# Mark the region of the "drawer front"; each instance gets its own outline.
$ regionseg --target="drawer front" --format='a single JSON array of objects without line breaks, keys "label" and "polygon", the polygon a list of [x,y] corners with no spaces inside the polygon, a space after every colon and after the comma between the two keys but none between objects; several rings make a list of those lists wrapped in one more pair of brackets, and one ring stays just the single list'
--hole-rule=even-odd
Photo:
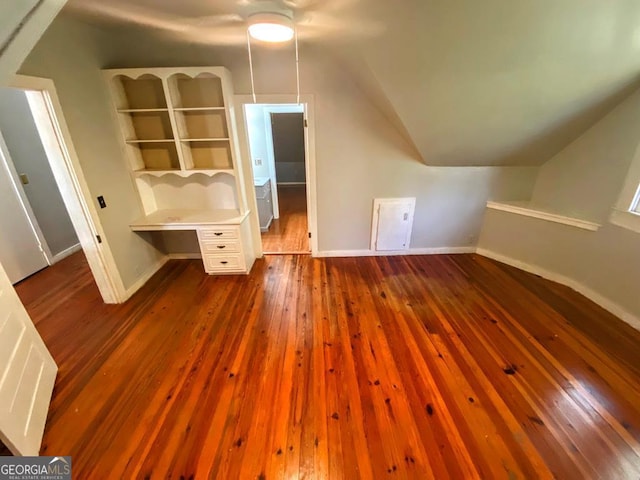
[{"label": "drawer front", "polygon": [[239,231],[238,227],[232,226],[226,226],[224,227],[220,227],[201,229],[198,230],[198,237],[201,243],[212,240],[216,240],[239,239]]},{"label": "drawer front", "polygon": [[216,272],[237,271],[245,271],[244,259],[242,255],[202,255],[206,273]]},{"label": "drawer front", "polygon": [[242,252],[240,240],[212,240],[204,239],[200,243],[202,254],[217,254],[238,253]]}]

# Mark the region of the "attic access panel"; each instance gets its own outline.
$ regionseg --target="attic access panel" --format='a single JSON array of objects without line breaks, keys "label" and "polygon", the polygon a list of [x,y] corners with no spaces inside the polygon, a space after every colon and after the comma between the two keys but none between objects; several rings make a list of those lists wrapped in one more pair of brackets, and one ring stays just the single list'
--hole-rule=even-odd
[{"label": "attic access panel", "polygon": [[408,250],[410,243],[415,206],[415,198],[391,198],[385,199],[374,199],[374,205],[371,240],[371,250],[382,251],[397,251]]}]

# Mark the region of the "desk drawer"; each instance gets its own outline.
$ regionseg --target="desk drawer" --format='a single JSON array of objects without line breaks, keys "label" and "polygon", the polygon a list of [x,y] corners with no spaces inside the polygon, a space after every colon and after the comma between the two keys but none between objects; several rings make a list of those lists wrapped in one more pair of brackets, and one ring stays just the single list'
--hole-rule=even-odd
[{"label": "desk drawer", "polygon": [[219,272],[235,272],[233,271],[243,272],[245,269],[244,259],[242,255],[202,255],[206,273]]},{"label": "desk drawer", "polygon": [[225,226],[223,227],[219,227],[202,229],[198,229],[198,238],[201,243],[212,240],[216,240],[239,239],[239,231],[238,227],[232,226]]},{"label": "desk drawer", "polygon": [[238,253],[242,251],[240,240],[228,239],[230,240],[222,240],[218,239],[212,240],[206,239],[200,241],[200,245],[201,251],[203,255],[208,254],[217,254]]}]

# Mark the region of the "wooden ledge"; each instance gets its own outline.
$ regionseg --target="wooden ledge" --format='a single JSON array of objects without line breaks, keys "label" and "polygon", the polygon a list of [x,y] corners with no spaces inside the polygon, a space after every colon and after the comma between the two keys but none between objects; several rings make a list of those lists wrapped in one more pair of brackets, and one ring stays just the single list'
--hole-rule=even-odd
[{"label": "wooden ledge", "polygon": [[597,231],[602,225],[593,222],[573,217],[570,217],[538,208],[534,208],[526,202],[501,202],[487,201],[487,208],[498,210],[548,221],[591,231]]}]

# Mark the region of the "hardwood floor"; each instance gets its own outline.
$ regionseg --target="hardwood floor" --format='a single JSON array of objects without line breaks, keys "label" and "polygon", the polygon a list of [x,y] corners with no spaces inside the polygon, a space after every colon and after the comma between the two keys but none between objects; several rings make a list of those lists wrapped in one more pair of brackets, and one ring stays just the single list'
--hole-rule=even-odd
[{"label": "hardwood floor", "polygon": [[328,478],[577,479],[636,479],[640,477],[640,333],[567,288],[476,255],[456,255],[315,259],[308,256],[279,255],[259,260],[249,276],[208,277],[198,261],[171,261],[125,305],[103,305],[81,255],[74,255],[17,287],[60,368],[41,454],[73,456],[74,478],[217,478],[221,479]]},{"label": "hardwood floor", "polygon": [[307,220],[306,187],[302,185],[278,185],[278,195],[280,211],[280,218],[273,221],[268,232],[262,233],[263,251],[267,253],[310,253],[308,234]]}]

